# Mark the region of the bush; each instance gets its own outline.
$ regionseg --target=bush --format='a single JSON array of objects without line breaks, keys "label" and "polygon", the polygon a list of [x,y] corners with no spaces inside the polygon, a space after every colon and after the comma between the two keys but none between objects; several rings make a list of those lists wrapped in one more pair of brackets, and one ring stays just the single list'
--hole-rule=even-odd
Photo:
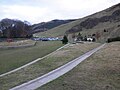
[{"label": "bush", "polygon": [[68,39],[66,35],[65,34],[62,40],[62,43],[65,44],[69,43],[68,42]]},{"label": "bush", "polygon": [[113,38],[108,38],[107,42],[109,43],[112,42],[116,41],[120,41],[120,37],[117,37]]}]

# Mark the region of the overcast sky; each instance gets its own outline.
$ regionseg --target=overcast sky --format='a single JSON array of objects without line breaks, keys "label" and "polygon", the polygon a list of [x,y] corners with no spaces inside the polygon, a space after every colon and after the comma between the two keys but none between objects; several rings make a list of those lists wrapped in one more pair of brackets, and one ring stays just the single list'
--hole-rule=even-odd
[{"label": "overcast sky", "polygon": [[75,19],[79,18],[84,17],[107,8],[118,3],[120,3],[120,0],[0,0],[0,20],[4,18],[17,19],[22,20],[22,21],[26,20],[33,24],[33,23],[44,22],[49,21],[55,19]]}]

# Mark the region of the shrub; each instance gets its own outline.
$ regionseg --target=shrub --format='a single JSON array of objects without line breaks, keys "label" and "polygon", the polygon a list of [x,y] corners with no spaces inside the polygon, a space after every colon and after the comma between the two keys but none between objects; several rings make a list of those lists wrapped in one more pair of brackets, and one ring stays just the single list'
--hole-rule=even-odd
[{"label": "shrub", "polygon": [[68,39],[66,35],[65,34],[62,40],[62,43],[65,44],[69,43],[68,42]]},{"label": "shrub", "polygon": [[112,42],[116,41],[120,41],[120,37],[117,37],[113,38],[108,38],[107,42],[109,43]]}]

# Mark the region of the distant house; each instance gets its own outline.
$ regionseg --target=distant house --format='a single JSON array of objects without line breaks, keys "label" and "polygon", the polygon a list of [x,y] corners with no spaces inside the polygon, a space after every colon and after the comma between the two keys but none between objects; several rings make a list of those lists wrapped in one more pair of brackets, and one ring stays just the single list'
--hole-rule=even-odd
[{"label": "distant house", "polygon": [[92,42],[93,40],[93,38],[88,37],[87,40],[88,41]]}]

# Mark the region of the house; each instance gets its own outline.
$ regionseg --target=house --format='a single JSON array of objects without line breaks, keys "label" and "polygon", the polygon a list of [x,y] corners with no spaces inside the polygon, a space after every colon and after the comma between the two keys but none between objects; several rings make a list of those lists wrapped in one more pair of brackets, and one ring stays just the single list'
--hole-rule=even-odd
[{"label": "house", "polygon": [[87,41],[92,42],[93,40],[94,39],[89,37],[88,36]]}]

